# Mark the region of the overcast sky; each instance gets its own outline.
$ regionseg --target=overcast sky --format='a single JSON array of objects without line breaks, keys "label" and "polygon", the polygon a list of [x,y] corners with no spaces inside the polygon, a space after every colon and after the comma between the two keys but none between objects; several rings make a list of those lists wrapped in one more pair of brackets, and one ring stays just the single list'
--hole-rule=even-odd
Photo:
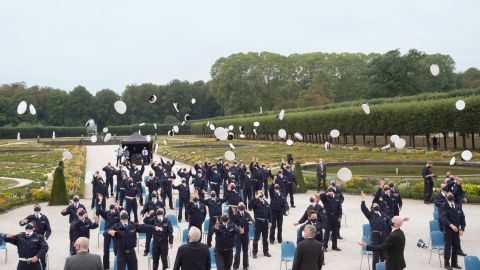
[{"label": "overcast sky", "polygon": [[68,91],[80,83],[93,93],[106,87],[121,93],[127,84],[150,82],[164,84],[176,78],[183,80],[210,80],[210,66],[220,57],[240,52],[267,51],[283,54],[314,52],[383,52],[398,48],[403,52],[415,48],[430,53],[450,54],[456,62],[457,70],[464,70],[472,66],[480,67],[480,0],[399,0],[395,1],[375,0],[359,1],[283,0],[168,0],[135,1],[111,0],[54,1],[50,0],[1,0],[0,5],[0,84],[25,81],[28,86],[36,85],[57,87]]}]

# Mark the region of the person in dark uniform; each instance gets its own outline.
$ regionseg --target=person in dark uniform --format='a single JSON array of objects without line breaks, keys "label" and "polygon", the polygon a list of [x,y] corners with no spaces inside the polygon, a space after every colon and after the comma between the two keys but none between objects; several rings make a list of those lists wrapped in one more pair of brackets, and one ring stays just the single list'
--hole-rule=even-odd
[{"label": "person in dark uniform", "polygon": [[253,258],[257,258],[258,246],[258,242],[260,238],[260,235],[262,235],[263,247],[263,252],[265,257],[272,257],[269,253],[268,244],[268,231],[271,226],[271,212],[269,203],[264,199],[264,195],[262,190],[258,190],[256,197],[249,202],[249,209],[252,209],[254,212],[255,223],[254,232],[254,237],[253,246],[252,250]]},{"label": "person in dark uniform", "polygon": [[107,233],[108,229],[113,227],[115,224],[120,222],[119,212],[116,205],[111,204],[108,211],[102,208],[101,200],[105,200],[102,196],[99,200],[100,201],[97,205],[96,210],[96,215],[102,217],[105,221],[105,226],[103,235],[104,239],[103,244],[103,267],[106,269],[110,269],[110,263],[109,259],[110,251],[110,244],[113,243],[114,249],[114,254],[117,255],[117,249],[112,237]]},{"label": "person in dark uniform", "polygon": [[142,177],[145,170],[145,167],[142,159],[141,163],[142,163],[141,169],[138,168],[138,166],[127,164],[127,169],[129,170],[130,176],[133,180],[133,182],[135,185],[139,193],[138,193],[140,204],[142,207],[143,205],[143,197],[142,195],[143,191],[142,184],[143,180]]},{"label": "person in dark uniform", "polygon": [[391,196],[393,201],[394,207],[393,212],[394,212],[393,216],[398,216],[400,213],[403,204],[401,195],[399,191],[395,186],[393,182],[391,182],[387,185],[389,185],[391,192]]},{"label": "person in dark uniform", "polygon": [[118,201],[119,201],[119,205],[123,205],[123,203],[125,199],[125,194],[128,187],[128,177],[126,173],[120,166],[119,170],[116,171],[117,181],[117,188],[115,200]]},{"label": "person in dark uniform", "polygon": [[243,269],[247,270],[249,265],[248,258],[249,236],[250,224],[253,224],[254,220],[251,216],[246,210],[245,203],[241,202],[238,207],[238,211],[234,214],[233,218],[233,222],[240,230],[240,234],[235,237],[235,250],[236,248],[233,266],[234,269],[238,269],[240,265],[240,253],[243,252]]},{"label": "person in dark uniform", "polygon": [[189,220],[189,227],[190,229],[193,225],[201,230],[203,222],[205,221],[206,215],[207,213],[205,204],[200,201],[197,193],[194,193],[192,197],[190,202],[188,203],[186,207],[188,212]]},{"label": "person in dark uniform", "polygon": [[279,187],[280,192],[285,196],[286,188],[286,179],[281,170],[274,177],[271,185],[270,186],[269,190],[271,190],[273,186],[278,185]]},{"label": "person in dark uniform", "polygon": [[159,177],[154,176],[154,175],[151,171],[145,184],[148,189],[149,199],[154,191],[155,192],[158,193],[158,192],[160,188],[160,181]]},{"label": "person in dark uniform", "polygon": [[211,191],[211,195],[209,199],[203,200],[205,199],[200,198],[200,201],[206,205],[208,209],[209,219],[210,217],[209,224],[209,225],[207,237],[207,245],[211,248],[211,244],[213,232],[213,227],[219,219],[222,214],[223,210],[222,207],[223,203],[223,199],[217,198],[217,195],[215,191]]},{"label": "person in dark uniform", "polygon": [[329,188],[326,193],[321,193],[320,196],[322,202],[325,208],[327,219],[327,225],[325,229],[324,242],[324,251],[325,253],[328,247],[328,243],[331,234],[332,250],[341,251],[337,246],[338,224],[341,219],[342,215],[342,208],[339,197],[335,193],[333,189]]},{"label": "person in dark uniform", "polygon": [[424,203],[427,204],[431,203],[433,192],[434,178],[436,178],[436,176],[432,171],[431,166],[432,168],[432,162],[428,161],[424,168],[422,170],[422,175],[424,182]]},{"label": "person in dark uniform", "polygon": [[222,178],[218,172],[217,167],[213,167],[210,178],[209,177],[210,191],[214,191],[216,194],[220,194],[220,189],[222,182]]},{"label": "person in dark uniform", "polygon": [[[147,224],[154,225],[154,221],[156,210],[160,209],[164,212],[166,212],[165,206],[163,202],[157,198],[157,193],[153,192],[149,201],[145,203],[143,208],[141,212],[142,217],[146,214],[149,216],[144,219],[144,223]],[[149,252],[150,248],[150,243],[152,238],[152,234],[148,232],[146,234],[146,241],[144,253],[144,256],[147,256]]]},{"label": "person in dark uniform", "polygon": [[[372,202],[378,204],[380,209],[381,213],[386,216],[388,222],[393,218],[394,214],[394,200],[391,194],[391,191],[388,185],[384,185],[384,181],[383,178],[380,182],[380,186],[376,192],[374,198]],[[391,226],[387,226],[386,236],[390,235],[391,230]]]},{"label": "person in dark uniform", "polygon": [[217,222],[215,223],[213,231],[214,231],[216,241],[214,254],[216,261],[218,270],[230,270],[232,265],[233,259],[233,248],[235,244],[234,240],[240,233],[244,233],[244,229],[239,229],[234,223],[230,222],[227,214],[223,214]]},{"label": "person in dark uniform", "polygon": [[295,175],[293,173],[290,168],[290,165],[284,165],[283,162],[281,166],[283,171],[283,175],[284,175],[286,180],[285,191],[285,197],[290,197],[290,206],[291,208],[295,208],[294,201],[294,197],[293,193],[294,189],[294,184],[298,189],[298,184],[297,184]]},{"label": "person in dark uniform", "polygon": [[[52,233],[49,221],[47,217],[41,213],[41,208],[39,204],[35,204],[34,207],[34,214],[28,216],[24,219],[19,222],[20,226],[23,226],[30,223],[34,226],[34,229],[36,233],[42,235],[46,241],[48,239]],[[46,257],[42,257],[38,259],[40,259],[43,266],[43,269],[46,270],[47,268],[46,261]]]},{"label": "person in dark uniform", "polygon": [[19,261],[17,268],[17,270],[42,270],[41,259],[39,258],[45,258],[49,248],[44,236],[34,232],[34,228],[32,224],[27,224],[25,227],[25,232],[17,234],[8,234],[4,237],[6,242],[10,243],[17,246]]},{"label": "person in dark uniform", "polygon": [[98,177],[94,178],[94,181],[96,181],[96,184],[94,184],[95,188],[95,190],[93,194],[95,194],[96,198],[95,202],[95,206],[96,206],[99,200],[99,196],[100,194],[103,198],[107,198],[104,200],[102,200],[102,209],[105,209],[106,207],[106,199],[108,199],[109,198],[108,189],[107,185],[101,176],[96,176]]},{"label": "person in dark uniform", "polygon": [[167,170],[167,173],[171,173],[173,168],[175,164],[175,158],[174,160],[173,158],[171,163],[170,161],[164,162],[162,158],[160,159],[161,161],[162,167]]},{"label": "person in dark uniform", "polygon": [[141,197],[141,189],[139,192],[138,187],[138,186],[134,184],[132,177],[129,177],[128,181],[128,185],[125,193],[126,205],[126,210],[129,215],[130,215],[133,210],[134,219],[135,223],[138,223],[138,216],[137,212],[138,210],[137,197]]},{"label": "person in dark uniform", "polygon": [[[268,180],[269,178],[273,179],[274,177],[271,171],[265,164],[262,164],[261,176],[261,180],[264,192],[264,193],[268,199],[268,190],[269,192]],[[256,191],[255,189],[255,195],[256,193],[257,189]]]},{"label": "person in dark uniform", "polygon": [[180,178],[181,179],[185,179],[188,186],[190,183],[190,179],[191,175],[190,170],[189,172],[185,166],[184,168],[182,168],[177,170],[177,174]]},{"label": "person in dark uniform", "polygon": [[[86,207],[82,204],[78,201],[80,201],[79,196],[78,197],[77,195],[73,197],[73,203],[71,204],[61,211],[61,214],[64,216],[69,216],[69,224],[71,224],[77,217],[77,213],[79,208],[85,209],[83,210],[86,211]],[[69,230],[69,249],[70,247],[70,243],[74,242],[73,241],[73,236],[71,232],[71,230]]]},{"label": "person in dark uniform", "polygon": [[199,196],[200,197],[204,198],[204,192],[208,189],[207,182],[201,170],[198,170],[196,175],[193,181],[194,188],[197,192]]},{"label": "person in dark uniform", "polygon": [[[107,191],[109,186],[110,188],[110,196],[113,197],[113,177],[116,173],[116,169],[111,164],[111,162],[108,162],[106,166],[102,169],[105,173],[106,177],[106,183],[107,189]],[[117,184],[118,186],[118,183]]]},{"label": "person in dark uniform", "polygon": [[[338,197],[340,204],[342,205],[344,201],[344,197],[338,186],[337,187],[336,182],[337,181],[334,180],[330,181],[330,185],[329,187],[333,189],[335,193],[336,197]],[[341,220],[342,216],[340,216],[340,218],[338,221],[338,230],[337,239],[343,240],[343,236],[342,238],[340,234],[341,224]]]},{"label": "person in dark uniform", "polygon": [[261,183],[261,176],[260,174],[260,179],[255,179],[257,183],[254,183],[254,181],[250,174],[250,172],[246,172],[245,176],[242,179],[242,185],[243,197],[244,201],[249,201],[253,198],[254,190],[259,190],[263,186],[259,183]]},{"label": "person in dark uniform", "polygon": [[139,224],[134,222],[130,222],[127,211],[122,210],[120,214],[120,222],[116,224],[108,230],[108,234],[113,237],[115,242],[117,246],[117,262],[118,270],[125,270],[127,266],[129,270],[138,270],[138,263],[135,249],[137,242],[137,231],[142,233],[158,231],[162,230],[161,228],[146,224]]},{"label": "person in dark uniform", "polygon": [[[326,178],[327,172],[327,167],[326,165],[323,161],[323,159],[319,159],[319,163],[317,166],[316,172],[317,178],[317,192],[320,192],[320,190],[327,190]],[[323,188],[321,189],[321,186],[323,186]]]},{"label": "person in dark uniform", "polygon": [[318,221],[322,224],[322,229],[326,228],[327,224],[326,212],[322,205],[318,203],[320,202],[320,196],[316,194],[310,198],[310,204],[307,208],[302,216],[299,220],[299,221],[293,224],[296,226],[302,224],[308,221],[308,216],[311,211],[313,211],[317,213],[317,217]]},{"label": "person in dark uniform", "polygon": [[77,214],[78,218],[73,221],[70,226],[70,230],[72,235],[72,240],[70,248],[71,255],[72,255],[76,254],[76,250],[74,244],[76,240],[80,237],[85,237],[89,239],[90,237],[90,230],[96,229],[97,228],[99,223],[99,219],[98,216],[94,216],[94,222],[93,222],[88,218],[86,210],[79,208]]},{"label": "person in dark uniform", "polygon": [[188,212],[186,208],[186,206],[190,199],[190,189],[187,181],[185,178],[181,178],[181,184],[176,186],[174,184],[171,188],[176,189],[179,191],[179,202],[178,217],[178,221],[181,222],[182,220],[182,212],[185,207],[185,220],[188,221],[189,219]]},{"label": "person in dark uniform", "polygon": [[[370,235],[370,240],[372,245],[381,245],[386,238],[386,233],[388,230],[388,223],[390,223],[387,216],[381,212],[380,207],[377,203],[372,203],[372,209],[370,210],[366,207],[365,200],[365,193],[361,192],[362,201],[361,204],[361,209],[363,213],[368,220],[370,225],[371,230]],[[385,260],[385,255],[383,251],[373,251],[372,264],[372,269],[375,270],[377,262]]]},{"label": "person in dark uniform", "polygon": [[161,193],[162,200],[166,203],[166,199],[168,196],[168,200],[169,208],[173,210],[172,190],[173,181],[176,177],[175,174],[172,174],[171,171],[169,173],[165,168],[164,170],[164,175],[160,177]]},{"label": "person in dark uniform", "polygon": [[440,217],[444,228],[443,229],[445,242],[444,251],[444,260],[445,268],[450,270],[453,268],[458,269],[462,269],[458,264],[457,256],[459,248],[460,238],[463,234],[465,230],[466,224],[465,220],[465,216],[463,212],[461,204],[455,204],[455,198],[453,194],[449,194],[447,197],[447,203],[442,206],[442,213]]},{"label": "person in dark uniform", "polygon": [[172,248],[173,244],[173,228],[170,221],[164,217],[165,213],[163,209],[157,209],[153,225],[157,227],[161,228],[161,230],[154,232],[153,235],[152,256],[153,260],[153,270],[157,270],[159,265],[159,257],[162,261],[162,269],[164,270],[168,268],[168,250]]},{"label": "person in dark uniform", "polygon": [[97,186],[99,182],[99,178],[101,177],[99,171],[97,171],[93,174],[91,183],[92,185],[92,194],[91,209],[93,209],[94,208],[96,204],[97,194]]},{"label": "person in dark uniform", "polygon": [[[438,193],[434,202],[435,207],[437,207],[439,212],[438,213],[440,217],[442,215],[441,211],[444,210],[443,205],[447,204],[448,203],[447,199],[448,193],[448,188],[446,184],[442,182],[441,187],[441,191],[439,194]],[[443,225],[441,220],[440,219],[438,220],[440,229],[443,233]]]},{"label": "person in dark uniform", "polygon": [[[312,226],[316,229],[316,233],[314,237],[314,239],[315,239],[323,244],[323,232],[322,223],[318,221],[317,213],[318,212],[310,210],[308,214],[308,221],[306,222],[298,229],[297,234],[297,244],[306,239],[302,233],[307,225],[311,225]],[[323,253],[323,249],[321,252]]]},{"label": "person in dark uniform", "polygon": [[270,198],[271,220],[271,224],[270,235],[269,240],[270,238],[270,244],[274,245],[275,239],[275,231],[277,228],[277,239],[278,243],[282,243],[282,234],[283,220],[283,216],[286,215],[289,209],[288,204],[284,195],[280,191],[279,186],[276,184],[270,187]]}]

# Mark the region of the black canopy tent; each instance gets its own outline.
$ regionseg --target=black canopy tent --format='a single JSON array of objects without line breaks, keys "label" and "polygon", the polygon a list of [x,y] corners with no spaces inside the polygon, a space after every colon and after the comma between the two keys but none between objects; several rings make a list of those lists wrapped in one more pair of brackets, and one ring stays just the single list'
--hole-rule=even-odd
[{"label": "black canopy tent", "polygon": [[153,149],[154,151],[153,143],[152,141],[148,142],[146,138],[139,134],[138,130],[137,132],[132,133],[127,139],[121,141],[122,148],[125,149],[125,146],[128,151],[129,151],[130,155],[130,160],[131,162],[136,164],[140,164],[142,159],[142,151],[145,146],[148,151],[149,151],[149,159],[152,160],[153,156]]}]

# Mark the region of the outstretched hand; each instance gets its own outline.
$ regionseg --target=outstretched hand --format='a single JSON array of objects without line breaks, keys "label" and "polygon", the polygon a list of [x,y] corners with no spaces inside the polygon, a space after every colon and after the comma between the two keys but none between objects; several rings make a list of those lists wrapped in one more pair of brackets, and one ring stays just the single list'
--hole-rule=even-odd
[{"label": "outstretched hand", "polygon": [[362,200],[363,201],[365,201],[365,197],[366,195],[363,191],[362,189],[360,196],[361,194]]},{"label": "outstretched hand", "polygon": [[358,243],[358,245],[362,246],[364,249],[367,245],[363,240],[361,241],[356,242]]}]

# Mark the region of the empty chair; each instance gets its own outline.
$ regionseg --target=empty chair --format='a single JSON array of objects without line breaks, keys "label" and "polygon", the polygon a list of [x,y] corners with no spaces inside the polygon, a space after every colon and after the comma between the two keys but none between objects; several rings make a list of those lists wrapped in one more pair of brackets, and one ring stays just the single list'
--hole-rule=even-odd
[{"label": "empty chair", "polygon": [[439,220],[439,213],[438,212],[434,212],[433,215],[433,219],[437,221]]},{"label": "empty chair", "polygon": [[[432,220],[430,221],[429,222],[429,232],[436,231],[440,231],[440,228],[438,220]],[[431,240],[431,238],[429,238],[429,240],[428,244],[430,244]]]},{"label": "empty chair", "polygon": [[114,245],[113,241],[114,240],[110,241],[109,250],[109,252],[114,252]]},{"label": "empty chair", "polygon": [[175,216],[179,217],[178,216],[178,212],[180,207],[179,201],[179,198],[176,198],[175,201],[174,210]]},{"label": "empty chair", "polygon": [[99,249],[99,243],[100,235],[104,233],[105,231],[105,220],[102,218],[101,217],[99,224],[99,231],[97,237],[97,246]]},{"label": "empty chair", "polygon": [[177,218],[175,215],[169,214],[165,216],[171,223],[173,229],[178,231],[179,236],[180,238],[180,229]]},{"label": "empty chair", "polygon": [[296,247],[295,243],[294,243],[290,241],[286,241],[281,243],[281,261],[280,268],[281,268],[283,263],[285,263],[285,269],[287,269],[288,268],[287,263],[293,261],[295,255],[295,251]]},{"label": "empty chair", "polygon": [[146,240],[146,233],[144,233],[138,232],[137,235],[137,253],[139,253],[140,241],[140,239],[142,239]]},{"label": "empty chair", "polygon": [[478,257],[476,256],[465,256],[464,259],[465,266],[465,270],[476,270],[480,269],[480,261]]},{"label": "empty chair", "polygon": [[429,259],[429,263],[430,263],[433,250],[437,250],[439,259],[440,266],[442,266],[441,261],[441,256],[440,251],[443,251],[444,249],[444,239],[443,234],[439,231],[432,231],[434,232],[430,232],[431,244],[431,250]]},{"label": "empty chair", "polygon": [[209,226],[210,219],[209,218],[205,219],[205,220],[203,224],[203,236],[205,236],[205,238],[206,238],[208,234]]},{"label": "empty chair", "polygon": [[216,262],[214,254],[214,248],[212,247],[209,248],[210,254],[211,264],[211,268],[217,268]]},{"label": "empty chair", "polygon": [[[372,251],[367,251],[365,248],[361,247],[361,253],[362,255],[360,265],[360,269],[362,269],[363,258],[366,254],[367,258],[367,261],[368,269],[370,269],[370,257],[374,255],[373,254]],[[365,243],[370,244],[370,237],[363,236],[362,239]]]},{"label": "empty chair", "polygon": [[371,227],[370,224],[363,224],[362,227],[362,237],[365,237],[369,240],[364,242],[370,242],[371,231]]},{"label": "empty chair", "polygon": [[376,270],[385,270],[385,263],[383,262],[379,262],[374,266],[376,266]]}]

